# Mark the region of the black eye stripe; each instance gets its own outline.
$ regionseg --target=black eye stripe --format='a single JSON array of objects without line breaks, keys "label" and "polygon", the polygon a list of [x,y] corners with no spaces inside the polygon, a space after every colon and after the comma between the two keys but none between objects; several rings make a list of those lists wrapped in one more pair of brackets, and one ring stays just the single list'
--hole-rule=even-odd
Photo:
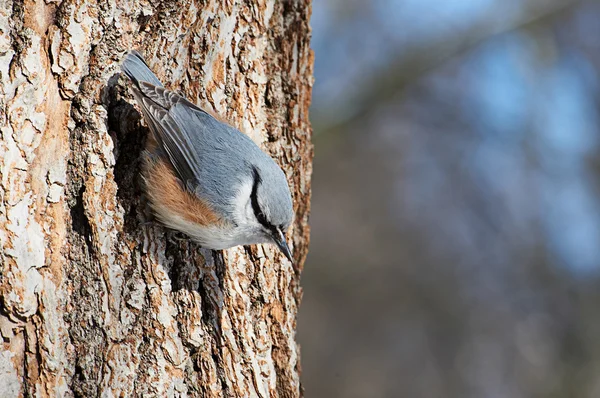
[{"label": "black eye stripe", "polygon": [[266,228],[272,231],[276,230],[274,226],[269,223],[264,214],[260,208],[257,197],[257,193],[258,185],[262,182],[258,170],[254,167],[252,167],[253,181],[252,191],[250,196],[252,208],[255,215],[260,224],[261,224]]}]

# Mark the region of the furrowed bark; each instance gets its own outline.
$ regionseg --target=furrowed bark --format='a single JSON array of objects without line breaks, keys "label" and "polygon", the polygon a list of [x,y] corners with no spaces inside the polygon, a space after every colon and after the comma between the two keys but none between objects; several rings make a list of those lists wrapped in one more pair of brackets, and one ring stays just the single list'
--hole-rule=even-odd
[{"label": "furrowed bark", "polygon": [[[0,336],[0,396],[103,396],[301,397],[299,349],[295,341],[296,317],[301,295],[299,276],[307,251],[312,148],[308,112],[312,81],[312,53],[309,47],[310,1],[116,1],[20,1],[0,0]],[[216,252],[205,250],[153,223],[139,181],[140,156],[148,133],[119,69],[119,61],[132,47],[140,50],[164,84],[235,124],[277,160],[289,179],[297,215],[289,235],[298,267],[294,268],[272,246],[255,246]]]}]

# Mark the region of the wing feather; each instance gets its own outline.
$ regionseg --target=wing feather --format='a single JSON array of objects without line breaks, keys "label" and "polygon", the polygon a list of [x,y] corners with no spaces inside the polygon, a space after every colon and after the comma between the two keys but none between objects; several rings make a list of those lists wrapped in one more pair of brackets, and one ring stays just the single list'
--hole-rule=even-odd
[{"label": "wing feather", "polygon": [[151,128],[157,139],[168,156],[179,176],[186,186],[194,186],[200,173],[200,163],[199,154],[195,150],[188,129],[180,127],[171,114],[174,107],[179,106],[191,107],[195,110],[206,113],[179,95],[162,87],[158,87],[146,82],[140,82],[139,86],[140,98],[139,102],[142,107]]}]

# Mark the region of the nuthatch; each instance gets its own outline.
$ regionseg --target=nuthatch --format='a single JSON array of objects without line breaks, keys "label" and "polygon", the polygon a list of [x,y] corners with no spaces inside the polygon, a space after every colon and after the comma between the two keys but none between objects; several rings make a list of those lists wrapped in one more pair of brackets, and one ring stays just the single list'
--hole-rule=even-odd
[{"label": "nuthatch", "polygon": [[132,90],[153,136],[146,150],[143,174],[145,188],[151,207],[159,221],[168,227],[186,234],[205,248],[219,250],[238,245],[265,243],[275,243],[287,258],[292,262],[292,256],[284,235],[292,221],[293,213],[291,194],[284,173],[271,157],[266,154],[248,137],[235,128],[220,121],[185,98],[164,88],[138,52],[132,50],[126,57],[121,68],[133,83]]}]

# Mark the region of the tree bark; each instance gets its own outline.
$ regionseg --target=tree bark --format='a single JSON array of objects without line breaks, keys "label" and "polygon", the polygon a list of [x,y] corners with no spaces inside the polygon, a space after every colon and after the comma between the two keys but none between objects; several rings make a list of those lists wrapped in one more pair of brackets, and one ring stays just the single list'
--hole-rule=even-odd
[{"label": "tree bark", "polygon": [[[308,117],[312,80],[312,53],[309,47],[310,0],[196,0],[15,1],[0,0],[0,314],[0,396],[104,396],[301,397],[299,348],[295,340],[296,316],[301,294],[299,274],[307,252],[312,145]],[[276,159],[289,179],[297,216],[289,234],[296,263],[295,268],[271,246],[240,247],[220,252],[206,250],[152,222],[139,180],[140,155],[148,133],[118,67],[122,57],[130,48],[137,48],[164,84],[233,123]]]}]

